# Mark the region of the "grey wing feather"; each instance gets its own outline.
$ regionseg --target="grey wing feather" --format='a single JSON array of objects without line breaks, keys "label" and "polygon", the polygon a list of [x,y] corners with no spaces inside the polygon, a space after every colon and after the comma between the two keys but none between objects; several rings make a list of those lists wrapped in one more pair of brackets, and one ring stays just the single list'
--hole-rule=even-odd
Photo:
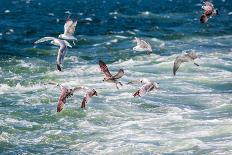
[{"label": "grey wing feather", "polygon": [[177,57],[174,63],[173,70],[173,74],[176,75],[176,72],[180,66],[183,62],[188,62],[193,60],[187,55],[189,54],[184,54],[186,55],[179,56]]},{"label": "grey wing feather", "polygon": [[57,38],[51,37],[44,37],[40,39],[33,43],[37,44],[40,43],[47,41],[53,40]]},{"label": "grey wing feather", "polygon": [[177,57],[174,63],[173,70],[174,77],[176,74],[176,72],[180,66],[182,62],[181,58],[179,57]]},{"label": "grey wing feather", "polygon": [[58,52],[57,58],[57,62],[58,64],[62,64],[64,60],[64,58],[67,52],[67,50],[66,46],[61,46]]},{"label": "grey wing feather", "polygon": [[122,69],[120,69],[117,74],[113,76],[116,80],[117,79],[121,78],[124,74],[124,70]]},{"label": "grey wing feather", "polygon": [[153,85],[152,83],[146,83],[148,84],[144,84],[139,90],[139,95],[142,96],[146,94],[147,92],[148,94],[148,92],[151,88]]}]

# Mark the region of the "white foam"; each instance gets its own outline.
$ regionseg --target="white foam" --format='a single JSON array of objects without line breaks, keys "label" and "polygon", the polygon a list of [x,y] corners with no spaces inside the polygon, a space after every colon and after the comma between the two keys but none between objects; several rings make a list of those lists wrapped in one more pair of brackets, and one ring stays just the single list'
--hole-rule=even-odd
[{"label": "white foam", "polygon": [[55,14],[53,13],[48,13],[49,16],[55,16]]},{"label": "white foam", "polygon": [[93,21],[92,18],[88,17],[90,18],[85,18],[86,21],[91,21],[89,22]]},{"label": "white foam", "polygon": [[66,14],[73,14],[69,11],[65,11]]},{"label": "white foam", "polygon": [[5,10],[4,13],[10,13],[10,10]]}]

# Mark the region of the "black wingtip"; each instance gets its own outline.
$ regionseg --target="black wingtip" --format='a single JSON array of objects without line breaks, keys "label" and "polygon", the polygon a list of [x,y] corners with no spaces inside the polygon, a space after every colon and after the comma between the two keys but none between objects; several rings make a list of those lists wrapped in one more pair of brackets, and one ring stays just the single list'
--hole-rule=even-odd
[{"label": "black wingtip", "polygon": [[134,97],[139,96],[140,98],[140,90],[136,91],[133,95]]},{"label": "black wingtip", "polygon": [[58,71],[61,71],[61,67],[58,63],[56,66]]},{"label": "black wingtip", "polygon": [[173,71],[173,76],[177,75],[176,74],[176,71]]}]

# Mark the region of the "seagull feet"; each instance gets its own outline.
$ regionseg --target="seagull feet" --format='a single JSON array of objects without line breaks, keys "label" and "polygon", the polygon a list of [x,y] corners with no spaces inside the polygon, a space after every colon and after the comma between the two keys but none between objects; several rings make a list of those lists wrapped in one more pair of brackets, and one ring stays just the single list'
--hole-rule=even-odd
[{"label": "seagull feet", "polygon": [[194,65],[198,66],[200,65],[194,62]]}]

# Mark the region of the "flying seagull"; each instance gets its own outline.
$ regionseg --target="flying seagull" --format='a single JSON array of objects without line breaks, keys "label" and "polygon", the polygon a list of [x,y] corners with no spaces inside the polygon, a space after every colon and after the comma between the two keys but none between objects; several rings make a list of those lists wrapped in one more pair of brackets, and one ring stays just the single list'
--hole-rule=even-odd
[{"label": "flying seagull", "polygon": [[64,26],[64,33],[59,35],[59,38],[64,39],[69,41],[73,41],[74,46],[75,44],[74,40],[75,42],[77,39],[77,38],[73,36],[75,32],[75,30],[77,23],[77,17],[74,22],[73,20],[72,22],[72,19],[70,17],[69,15]]},{"label": "flying seagull", "polygon": [[105,63],[101,60],[99,60],[99,65],[101,70],[105,75],[104,79],[103,81],[107,82],[114,83],[116,84],[116,88],[119,89],[117,84],[120,84],[122,87],[122,83],[117,80],[120,79],[124,74],[124,70],[122,69],[119,70],[117,74],[113,75],[109,72],[108,68]]},{"label": "flying seagull", "polygon": [[149,92],[155,89],[155,90],[159,89],[159,87],[158,83],[155,82],[151,80],[144,78],[145,79],[135,80],[137,81],[132,81],[126,84],[140,84],[140,83],[144,85],[132,95],[135,97],[138,96],[140,97],[143,96]]},{"label": "flying seagull", "polygon": [[67,41],[59,39],[52,37],[45,37],[43,38],[42,38],[36,41],[35,44],[41,43],[47,41],[51,41],[51,45],[52,44],[56,46],[59,46],[60,47],[58,51],[57,58],[57,65],[56,63],[57,70],[61,71],[61,67],[64,60],[64,58],[67,52],[67,47],[73,48],[72,47]]},{"label": "flying seagull", "polygon": [[136,37],[135,37],[133,41],[134,42],[138,44],[134,47],[133,48],[134,51],[140,51],[141,52],[146,51],[148,55],[149,54],[153,51],[152,50],[151,45],[147,42],[143,40]]},{"label": "flying seagull", "polygon": [[199,66],[199,64],[195,63],[194,60],[198,58],[198,57],[194,51],[192,51],[190,52],[180,56],[177,56],[174,62],[173,71],[174,76],[175,76],[178,69],[182,63],[191,61],[192,62],[197,66]]},{"label": "flying seagull", "polygon": [[210,17],[211,18],[213,17],[211,16],[219,15],[219,14],[218,10],[214,8],[214,5],[210,2],[206,0],[202,2],[205,4],[202,6],[202,8],[204,12],[201,16],[200,19],[201,23],[206,23]]},{"label": "flying seagull", "polygon": [[91,97],[96,96],[97,96],[97,92],[93,89],[91,89],[87,87],[82,86],[73,88],[74,89],[69,89],[65,87],[58,83],[51,82],[48,84],[54,84],[52,85],[56,84],[54,85],[60,86],[61,92],[58,100],[57,111],[58,112],[62,111],[63,107],[66,102],[66,99],[72,96],[75,91],[79,91],[81,90],[85,92],[85,95],[81,103],[81,108],[85,108],[86,104],[90,101]]}]

